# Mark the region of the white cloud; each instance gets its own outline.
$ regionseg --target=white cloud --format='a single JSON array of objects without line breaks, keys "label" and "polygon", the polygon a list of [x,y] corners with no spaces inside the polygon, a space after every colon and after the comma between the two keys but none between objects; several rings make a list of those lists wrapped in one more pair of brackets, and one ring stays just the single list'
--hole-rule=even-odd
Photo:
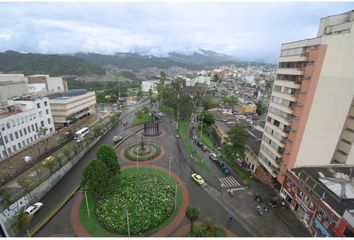
[{"label": "white cloud", "polygon": [[278,57],[281,43],[316,36],[318,24],[321,17],[348,11],[354,8],[354,3],[250,3],[242,2],[220,3],[193,3],[183,2],[175,3],[171,2],[163,3],[120,3],[0,3],[1,12],[0,19],[0,51],[11,50],[30,52],[52,53],[93,52],[109,54],[119,51],[144,51],[148,53],[162,55],[169,51],[191,51],[199,48],[208,49],[245,58],[262,58],[275,61]]}]

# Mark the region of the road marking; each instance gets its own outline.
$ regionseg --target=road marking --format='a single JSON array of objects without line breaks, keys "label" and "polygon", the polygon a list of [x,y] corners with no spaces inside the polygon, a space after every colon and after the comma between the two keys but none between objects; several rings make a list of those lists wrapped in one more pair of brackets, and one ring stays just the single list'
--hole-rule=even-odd
[{"label": "road marking", "polygon": [[225,188],[236,187],[240,186],[240,185],[233,176],[231,176],[227,177],[219,178],[219,180],[221,183],[221,187]]}]

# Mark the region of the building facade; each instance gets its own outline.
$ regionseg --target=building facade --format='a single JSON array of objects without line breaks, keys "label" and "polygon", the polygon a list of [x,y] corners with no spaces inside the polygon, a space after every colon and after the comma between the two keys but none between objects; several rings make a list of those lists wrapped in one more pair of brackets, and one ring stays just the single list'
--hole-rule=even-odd
[{"label": "building facade", "polygon": [[280,193],[283,198],[287,201],[291,209],[302,223],[307,227],[313,236],[324,237],[332,237],[339,236],[354,237],[354,185],[352,179],[352,175],[354,170],[354,166],[321,166],[319,167],[311,167],[295,168],[287,172]]},{"label": "building facade", "polygon": [[282,44],[278,67],[275,79],[259,156],[259,161],[273,178],[282,183],[288,169],[309,165],[340,164],[354,164],[354,150],[352,146],[354,141],[354,67],[354,59],[353,55],[354,49],[354,11],[321,19],[318,34],[315,38]]},{"label": "building facade", "polygon": [[7,100],[12,97],[17,96],[25,95],[28,94],[28,91],[26,83],[26,77],[22,74],[0,74],[0,105],[4,105],[3,106],[7,105]]},{"label": "building facade", "polygon": [[49,99],[45,97],[44,98],[22,97],[24,98],[16,98],[16,100],[9,100],[7,108],[0,114],[0,161],[30,145],[38,140],[38,139],[55,132],[55,129],[49,103]]},{"label": "building facade", "polygon": [[158,82],[159,84],[159,80],[145,80],[147,81],[142,81],[141,86],[141,91],[144,92],[149,92],[150,88],[151,89],[153,93],[157,93],[157,87],[156,89]]},{"label": "building facade", "polygon": [[66,126],[72,121],[74,121],[68,117],[74,117],[75,119],[79,119],[83,117],[91,114],[95,114],[96,110],[95,109],[96,101],[95,92],[88,92],[84,89],[78,89],[76,90],[72,90],[66,91],[62,93],[53,95],[49,97],[50,105],[53,118],[54,122],[56,126]]},{"label": "building facade", "polygon": [[28,82],[28,86],[31,91],[42,91],[45,86],[45,91],[54,93],[57,92],[61,92],[66,91],[68,90],[68,86],[66,80],[64,80],[60,77],[51,77],[48,75],[29,75],[31,76],[27,76]]}]

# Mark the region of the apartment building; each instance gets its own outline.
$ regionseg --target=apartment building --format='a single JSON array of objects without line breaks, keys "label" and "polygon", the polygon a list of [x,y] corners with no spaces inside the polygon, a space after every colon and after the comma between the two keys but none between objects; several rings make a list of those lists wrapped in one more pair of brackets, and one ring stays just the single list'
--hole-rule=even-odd
[{"label": "apartment building", "polygon": [[91,114],[95,114],[96,110],[95,111],[96,101],[95,92],[89,92],[85,89],[78,89],[74,90],[70,90],[57,94],[49,96],[50,100],[49,100],[53,118],[55,125],[59,127],[66,126],[73,120],[68,117],[73,116],[74,118],[79,119]]},{"label": "apartment building", "polygon": [[354,164],[354,105],[354,11],[322,18],[316,38],[308,39],[282,44],[281,51],[270,103],[259,156],[259,162],[265,167],[272,178],[280,183],[284,181],[285,174],[288,169],[310,165],[343,164]]},{"label": "apartment building", "polygon": [[38,98],[31,96],[25,97],[18,97],[12,100],[8,100],[8,106],[2,109],[0,116],[0,161],[30,145],[38,139],[47,135],[55,131],[55,129],[49,104],[49,99],[45,97],[43,98]]},{"label": "apartment building", "polygon": [[153,93],[157,93],[157,88],[156,90],[157,85],[159,82],[159,80],[145,80],[147,81],[142,81],[141,86],[141,91],[144,92],[149,92],[150,88],[151,89]]}]

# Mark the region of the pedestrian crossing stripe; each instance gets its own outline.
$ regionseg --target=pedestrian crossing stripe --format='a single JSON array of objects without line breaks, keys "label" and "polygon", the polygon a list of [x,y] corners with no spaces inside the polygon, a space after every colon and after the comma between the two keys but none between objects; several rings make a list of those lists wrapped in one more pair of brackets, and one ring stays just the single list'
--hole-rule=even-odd
[{"label": "pedestrian crossing stripe", "polygon": [[241,185],[236,181],[236,179],[234,177],[230,176],[229,177],[219,178],[220,183],[221,181],[221,186],[224,187],[236,187]]}]

